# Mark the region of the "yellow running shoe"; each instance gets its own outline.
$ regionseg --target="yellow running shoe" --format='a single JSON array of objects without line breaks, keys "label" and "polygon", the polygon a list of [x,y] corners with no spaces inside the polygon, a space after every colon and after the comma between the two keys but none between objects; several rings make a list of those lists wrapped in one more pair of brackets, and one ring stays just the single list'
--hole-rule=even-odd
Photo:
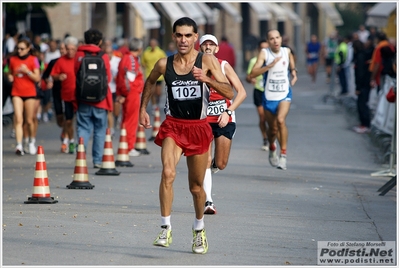
[{"label": "yellow running shoe", "polygon": [[170,226],[171,225],[162,225],[161,227],[161,231],[158,236],[153,243],[154,247],[155,246],[169,247],[169,246],[172,242],[172,232]]},{"label": "yellow running shoe", "polygon": [[208,250],[208,244],[206,236],[206,232],[205,229],[201,229],[203,230],[193,230],[193,240],[192,249],[193,253],[201,254],[205,254]]}]

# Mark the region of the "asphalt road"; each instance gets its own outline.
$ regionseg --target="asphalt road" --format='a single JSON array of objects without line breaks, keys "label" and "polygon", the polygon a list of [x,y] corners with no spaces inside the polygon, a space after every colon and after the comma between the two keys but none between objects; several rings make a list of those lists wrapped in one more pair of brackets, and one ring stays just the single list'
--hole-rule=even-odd
[{"label": "asphalt road", "polygon": [[[40,124],[36,143],[43,146],[51,194],[58,203],[52,204],[24,204],[31,195],[35,172],[36,156],[27,155],[19,157],[14,154],[15,140],[10,137],[10,127],[3,128],[2,211],[2,266],[9,266],[134,266],[246,266],[317,265],[317,241],[396,241],[396,187],[382,197],[377,191],[389,178],[370,176],[373,172],[387,168],[376,162],[375,150],[367,137],[354,133],[342,107],[331,102],[323,103],[322,96],[329,91],[321,74],[316,84],[310,84],[308,75],[301,73],[294,89],[292,107],[287,120],[289,134],[287,171],[271,168],[268,162],[268,153],[260,150],[262,141],[252,100],[252,86],[244,83],[249,96],[237,111],[237,132],[234,139],[228,167],[213,176],[213,198],[219,214],[204,216],[210,250],[204,256],[191,253],[191,228],[194,218],[192,198],[188,188],[185,158],[180,161],[174,187],[174,199],[172,216],[173,244],[168,248],[153,247],[152,243],[159,231],[160,217],[158,190],[161,169],[160,150],[153,142],[146,142],[150,155],[129,158],[135,167],[115,168],[122,173],[118,176],[97,176],[92,164],[90,150],[86,151],[89,180],[95,187],[91,189],[69,189],[65,187],[72,182],[76,155],[60,153],[59,129],[54,122]],[[116,156],[119,140],[119,134],[113,141],[113,148]],[[146,130],[147,139],[151,136],[151,130]]]}]

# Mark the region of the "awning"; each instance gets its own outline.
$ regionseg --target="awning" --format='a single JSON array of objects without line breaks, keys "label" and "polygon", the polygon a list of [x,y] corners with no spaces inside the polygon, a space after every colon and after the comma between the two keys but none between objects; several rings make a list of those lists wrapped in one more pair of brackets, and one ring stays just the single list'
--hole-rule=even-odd
[{"label": "awning", "polygon": [[285,11],[289,19],[294,22],[295,26],[296,24],[297,26],[302,25],[303,21],[302,20],[296,12],[290,8],[287,4],[283,3],[281,3],[281,6]]},{"label": "awning", "polygon": [[145,29],[157,29],[161,26],[160,21],[160,16],[156,10],[151,4],[152,3],[144,2],[131,2],[131,4],[136,11],[137,11],[141,18],[143,22],[143,25]]},{"label": "awning", "polygon": [[374,5],[367,13],[367,15],[366,26],[385,27],[387,26],[388,19],[391,14],[397,7],[395,2],[391,2],[393,3],[379,3]]},{"label": "awning", "polygon": [[343,21],[340,14],[339,13],[335,7],[333,3],[325,2],[314,3],[318,7],[319,11],[324,11],[325,13],[329,18],[335,26],[339,26],[343,25]]},{"label": "awning", "polygon": [[175,21],[183,17],[185,17],[187,16],[177,3],[173,2],[160,2],[161,5],[167,16],[171,22],[172,26],[173,25]]},{"label": "awning", "polygon": [[265,4],[272,12],[274,14],[277,21],[285,21],[289,18],[288,17],[285,11],[282,7],[275,3],[269,2],[265,3]]},{"label": "awning", "polygon": [[224,2],[219,2],[220,6],[228,13],[232,16],[237,23],[241,23],[242,21],[242,17],[239,12],[232,4]]},{"label": "awning", "polygon": [[192,18],[198,25],[202,25],[206,24],[206,20],[201,9],[200,8],[197,4],[198,3],[188,2],[179,2],[179,4],[183,10],[186,14],[190,14],[190,18]]},{"label": "awning", "polygon": [[262,2],[249,2],[249,4],[255,13],[256,13],[259,20],[270,20],[272,19],[272,15],[269,10],[266,4]]},{"label": "awning", "polygon": [[214,14],[214,10],[212,9],[206,4],[202,2],[197,2],[196,4],[201,10],[206,17],[207,21],[207,23],[212,25],[216,24],[217,20],[216,16]]}]

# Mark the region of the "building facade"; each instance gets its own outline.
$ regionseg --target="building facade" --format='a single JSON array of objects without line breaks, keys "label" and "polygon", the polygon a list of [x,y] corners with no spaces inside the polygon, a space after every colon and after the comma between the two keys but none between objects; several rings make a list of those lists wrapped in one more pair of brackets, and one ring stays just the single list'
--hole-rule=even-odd
[{"label": "building facade", "polygon": [[83,32],[92,27],[103,32],[106,38],[127,38],[136,37],[143,38],[146,45],[151,38],[157,38],[161,47],[166,49],[167,45],[172,39],[172,25],[175,20],[184,16],[188,16],[194,19],[199,26],[199,34],[211,33],[219,38],[226,36],[235,49],[237,61],[236,72],[241,73],[246,69],[246,65],[249,59],[256,54],[257,41],[265,37],[267,30],[272,29],[278,29],[282,35],[287,35],[290,39],[290,46],[297,52],[297,60],[299,64],[305,63],[304,47],[311,34],[319,35],[319,40],[323,40],[328,34],[343,23],[341,18],[333,3],[319,2],[312,3],[298,2],[283,2],[279,3],[269,2],[212,2],[208,3],[198,2],[60,2],[56,5],[42,8],[50,26],[48,34],[55,39],[63,39],[66,33],[83,40]]}]

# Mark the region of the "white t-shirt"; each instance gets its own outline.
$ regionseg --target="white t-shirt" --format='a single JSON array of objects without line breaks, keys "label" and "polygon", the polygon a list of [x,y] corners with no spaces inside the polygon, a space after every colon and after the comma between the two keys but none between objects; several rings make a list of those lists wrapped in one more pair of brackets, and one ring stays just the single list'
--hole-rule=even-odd
[{"label": "white t-shirt", "polygon": [[109,84],[112,94],[116,92],[116,86],[115,77],[117,76],[118,70],[118,66],[121,59],[122,58],[113,55],[110,60],[110,65],[112,78]]},{"label": "white t-shirt", "polygon": [[370,34],[368,30],[360,31],[360,30],[357,32],[359,40],[364,43],[367,41],[369,34]]},{"label": "white t-shirt", "polygon": [[15,40],[11,37],[9,37],[6,42],[5,46],[6,46],[7,53],[11,53],[13,52],[16,45],[16,44]]},{"label": "white t-shirt", "polygon": [[51,60],[61,57],[60,51],[57,49],[56,51],[52,52],[48,50],[45,54],[45,58],[44,60],[46,64],[50,62]]}]

